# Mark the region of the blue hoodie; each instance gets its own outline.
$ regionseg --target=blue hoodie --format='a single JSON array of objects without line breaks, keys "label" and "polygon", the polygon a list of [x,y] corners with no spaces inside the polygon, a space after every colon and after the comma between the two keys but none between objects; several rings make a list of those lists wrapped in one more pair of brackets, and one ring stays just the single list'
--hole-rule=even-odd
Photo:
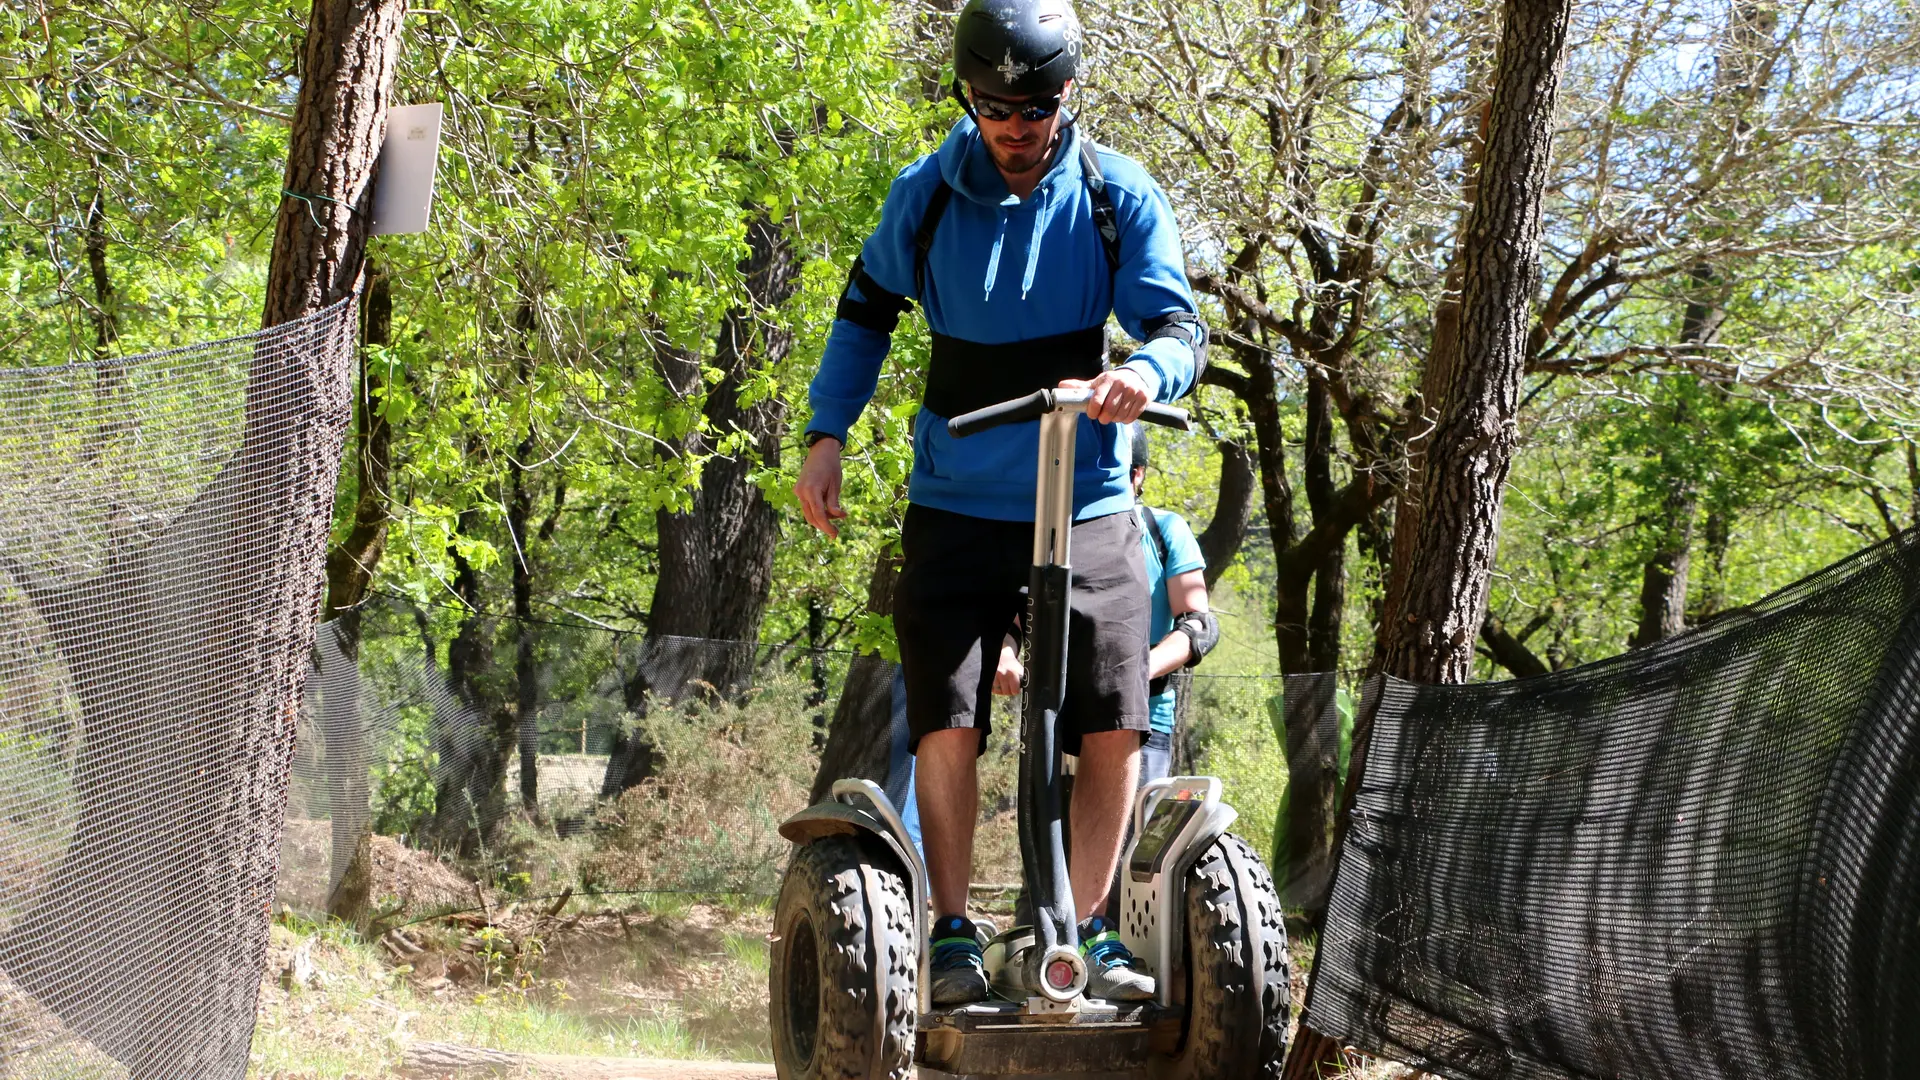
[{"label": "blue hoodie", "polygon": [[[1167,196],[1136,162],[1102,147],[1098,157],[1120,228],[1120,266],[1111,274],[1097,231],[1079,156],[1077,126],[1067,125],[1048,171],[1025,202],[1011,196],[972,120],[962,119],[937,151],[904,168],[890,187],[879,226],[863,248],[864,269],[875,285],[919,302],[934,332],[990,346],[1046,337],[1103,325],[1111,311],[1134,340],[1144,339],[1142,321],[1171,312],[1198,313],[1186,280],[1179,234]],[[916,504],[989,519],[1031,522],[1034,512],[1039,422],[1009,425],[955,441],[942,418],[923,408],[917,416],[909,500]],[[807,427],[842,440],[875,391],[879,371],[890,347],[892,335],[837,318],[809,393],[813,415]],[[1119,425],[1094,423],[1083,416],[1077,445],[1074,490],[1075,521],[1127,510],[1133,503],[1120,442],[1127,434]],[[1196,367],[1189,345],[1176,338],[1161,338],[1136,351],[1125,365],[1141,373],[1154,401],[1171,402],[1191,389]],[[913,237],[941,177],[955,193],[937,229],[927,264],[927,296],[915,295]]]}]

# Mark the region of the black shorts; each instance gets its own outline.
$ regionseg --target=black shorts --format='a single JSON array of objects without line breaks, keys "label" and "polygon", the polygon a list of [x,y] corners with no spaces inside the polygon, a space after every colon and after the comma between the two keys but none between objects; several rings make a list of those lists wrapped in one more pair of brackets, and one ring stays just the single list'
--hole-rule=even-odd
[{"label": "black shorts", "polygon": [[[1020,590],[1029,584],[1033,542],[1033,524],[983,519],[910,504],[902,531],[903,565],[894,600],[893,618],[903,666],[911,747],[929,732],[953,728],[979,728],[983,749],[991,726],[992,682],[1001,645],[1023,607]],[[1062,752],[1076,754],[1084,733],[1125,729],[1146,733],[1150,728],[1148,696],[1150,597],[1138,520],[1130,510],[1074,524],[1071,536],[1072,587],[1065,703],[1057,738]]]}]

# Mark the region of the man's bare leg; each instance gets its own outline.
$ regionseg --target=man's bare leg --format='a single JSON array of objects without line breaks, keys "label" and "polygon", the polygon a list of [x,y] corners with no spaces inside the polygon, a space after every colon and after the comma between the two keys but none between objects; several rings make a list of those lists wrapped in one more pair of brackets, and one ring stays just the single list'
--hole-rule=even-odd
[{"label": "man's bare leg", "polygon": [[1071,815],[1071,853],[1070,878],[1077,910],[1075,919],[1083,921],[1106,910],[1108,892],[1116,869],[1138,775],[1141,739],[1138,731],[1118,730],[1084,735],[1074,780]]},{"label": "man's bare leg", "polygon": [[917,744],[914,781],[935,917],[966,915],[972,863],[973,839],[979,812],[976,762],[980,743],[980,731],[974,727],[928,732]]}]

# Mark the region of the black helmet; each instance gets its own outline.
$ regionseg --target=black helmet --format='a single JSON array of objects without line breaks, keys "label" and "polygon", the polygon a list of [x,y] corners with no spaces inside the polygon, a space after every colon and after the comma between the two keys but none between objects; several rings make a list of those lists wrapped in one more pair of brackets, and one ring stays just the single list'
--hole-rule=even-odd
[{"label": "black helmet", "polygon": [[1130,425],[1130,434],[1131,440],[1129,469],[1145,469],[1149,463],[1149,442],[1145,424],[1137,421]]},{"label": "black helmet", "polygon": [[989,95],[1017,99],[1055,93],[1077,74],[1083,43],[1080,23],[1067,0],[970,0],[958,15],[954,43],[955,77]]}]

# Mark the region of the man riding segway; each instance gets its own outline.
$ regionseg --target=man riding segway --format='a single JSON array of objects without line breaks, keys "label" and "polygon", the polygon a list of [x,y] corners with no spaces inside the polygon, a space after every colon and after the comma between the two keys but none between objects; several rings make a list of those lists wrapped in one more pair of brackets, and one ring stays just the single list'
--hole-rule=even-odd
[{"label": "man riding segway", "polygon": [[[1065,111],[1081,56],[1081,30],[1066,0],[971,0],[956,19],[954,94],[967,113],[939,150],[904,169],[890,189],[878,228],[854,264],[810,395],[809,454],[795,489],[809,523],[837,535],[841,444],[874,390],[899,314],[917,300],[932,331],[932,356],[918,418],[895,610],[924,860],[888,792],[864,777],[836,779],[827,797],[781,823],[792,849],[774,912],[768,984],[773,1057],[781,1080],[903,1080],[908,1076],[1148,1074],[1160,1080],[1215,1080],[1278,1073],[1289,1012],[1287,943],[1278,898],[1256,853],[1227,831],[1236,816],[1217,777],[1179,776],[1134,787],[1142,740],[1149,727],[1148,587],[1121,426],[1136,419],[1186,428],[1185,412],[1167,405],[1195,384],[1205,347],[1167,197],[1134,162],[1091,144]],[[975,761],[983,746],[1001,642],[1017,617],[1026,641],[1018,812],[1023,885],[1033,918],[981,945],[966,910],[978,800]],[[1106,371],[1108,317],[1144,345],[1116,370]],[[1127,833],[1117,928],[1102,915]],[[1079,759],[1069,816],[1064,798],[1063,755]]]},{"label": "man riding segway", "polygon": [[[1072,496],[1073,575],[1062,749],[1080,756],[1073,798],[1070,877],[1089,997],[1143,1001],[1155,990],[1103,915],[1123,840],[1143,739],[1148,730],[1148,589],[1121,438],[1149,403],[1172,401],[1192,388],[1204,357],[1205,331],[1186,281],[1179,236],[1166,195],[1137,164],[1084,138],[1066,108],[1081,58],[1081,28],[1066,0],[971,0],[956,21],[954,94],[967,113],[936,152],[909,165],[892,183],[878,228],[854,264],[810,397],[809,453],[795,489],[809,523],[837,536],[841,445],[873,390],[899,314],[917,300],[934,333],[924,406],[915,424],[915,452],[894,616],[905,676],[920,818],[933,906],[932,1001],[945,1006],[985,999],[989,987],[966,904],[978,803],[975,763],[989,726],[993,675],[1002,637],[1021,609],[1032,544],[1037,421],[1000,427],[959,444],[945,428],[949,418],[1046,387],[1086,388]],[[1104,326],[1110,311],[1143,348],[1108,372]]]}]

